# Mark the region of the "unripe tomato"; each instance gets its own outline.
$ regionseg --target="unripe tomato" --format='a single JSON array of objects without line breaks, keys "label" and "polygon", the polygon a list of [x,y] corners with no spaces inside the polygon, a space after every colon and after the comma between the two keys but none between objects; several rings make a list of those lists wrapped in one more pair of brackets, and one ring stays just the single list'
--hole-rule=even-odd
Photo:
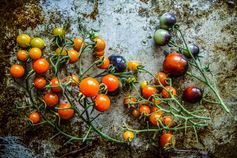
[{"label": "unripe tomato", "polygon": [[136,61],[128,61],[127,65],[128,71],[138,72],[137,71],[137,67],[138,69],[139,63]]},{"label": "unripe tomato", "polygon": [[31,59],[35,60],[41,58],[42,54],[42,51],[38,48],[34,47],[36,48],[31,48],[30,52],[29,53]]},{"label": "unripe tomato", "polygon": [[142,90],[142,93],[143,97],[147,99],[156,93],[157,91],[155,87],[149,85],[145,86]]},{"label": "unripe tomato", "polygon": [[47,92],[44,96],[44,100],[46,104],[48,107],[52,107],[56,105],[57,103],[58,105],[59,99],[59,98],[57,94],[50,92],[48,94]]},{"label": "unripe tomato", "polygon": [[103,41],[105,40],[99,37],[95,37],[94,40],[95,43],[96,41],[95,51],[98,52],[103,51],[105,49],[106,45],[105,41]]},{"label": "unripe tomato", "polygon": [[174,14],[170,13],[167,13],[163,14],[160,18],[160,28],[164,29],[168,29],[172,27],[173,27],[173,26],[176,22],[176,16]]},{"label": "unripe tomato", "polygon": [[155,43],[159,46],[163,46],[169,43],[169,42],[171,38],[171,34],[166,30],[162,29],[159,29],[155,32],[154,37]]},{"label": "unripe tomato", "polygon": [[89,77],[88,77],[84,79],[80,82],[80,92],[86,96],[89,97],[94,97],[98,94],[100,86],[99,87],[99,83],[96,79]]},{"label": "unripe tomato", "polygon": [[181,50],[181,51],[187,58],[191,58],[190,52],[191,54],[192,52],[192,54],[195,58],[199,53],[199,47],[195,44],[189,44],[188,47],[189,51],[187,50]]},{"label": "unripe tomato", "polygon": [[173,135],[169,133],[167,133],[163,134],[160,138],[160,144],[162,148],[163,148],[167,147],[171,145],[175,145],[176,143],[176,141]]},{"label": "unripe tomato", "polygon": [[73,45],[74,50],[78,51],[79,52],[81,48],[82,45],[82,43],[84,48],[86,45],[86,43],[82,41],[84,40],[81,38],[75,38],[73,42],[74,42],[74,47]]},{"label": "unripe tomato", "polygon": [[124,99],[123,104],[127,107],[129,106],[127,105],[137,102],[137,99],[135,97],[125,96]]},{"label": "unripe tomato", "polygon": [[41,89],[45,88],[47,82],[46,81],[44,77],[38,77],[34,79],[34,87],[37,89]]},{"label": "unripe tomato", "polygon": [[132,115],[136,118],[138,118],[140,115],[141,114],[139,110],[135,109],[132,110]]},{"label": "unripe tomato", "polygon": [[52,87],[51,90],[56,93],[60,93],[62,91],[61,87],[58,86],[60,86],[58,78],[54,77],[56,78],[53,78],[50,82]]},{"label": "unripe tomato", "polygon": [[190,103],[195,103],[199,102],[202,98],[203,94],[203,90],[200,88],[193,86],[189,86],[191,87],[187,87],[184,91],[182,97],[183,100]]},{"label": "unripe tomato", "polygon": [[32,66],[34,71],[38,74],[43,74],[47,72],[49,68],[49,64],[46,59],[42,58],[41,58],[39,59],[38,59],[33,62],[33,66]]},{"label": "unripe tomato", "polygon": [[[67,55],[67,51],[66,48],[60,47],[55,50],[55,51],[57,55]],[[63,50],[62,51],[62,49],[63,49]]]},{"label": "unripe tomato", "polygon": [[[176,89],[174,87],[171,87],[171,86],[165,86],[165,89],[162,89],[162,96],[163,98],[170,98],[171,96],[169,95],[169,93],[168,93],[170,91],[170,92],[172,95],[176,95]],[[166,90],[165,90],[166,89]]]},{"label": "unripe tomato", "polygon": [[149,84],[148,83],[147,81],[143,81],[141,82],[140,83],[140,88],[142,89]]},{"label": "unripe tomato", "polygon": [[10,71],[11,76],[15,78],[20,78],[25,74],[25,70],[23,66],[16,64],[15,64],[11,66]]},{"label": "unripe tomato", "polygon": [[173,123],[173,120],[171,116],[164,116],[163,119],[163,124],[168,127],[171,127]]},{"label": "unripe tomato", "polygon": [[174,52],[175,53],[170,53],[172,54],[167,55],[163,63],[163,69],[165,73],[170,75],[173,76],[179,76],[183,75],[187,72],[188,68],[188,62],[184,55]]},{"label": "unripe tomato", "polygon": [[99,56],[104,56],[105,51],[103,50],[101,51],[97,51],[96,50],[95,55],[101,57]]},{"label": "unripe tomato", "polygon": [[162,113],[160,112],[155,112],[150,115],[149,120],[153,125],[158,125],[159,123],[159,121],[157,121],[162,119]]},{"label": "unripe tomato", "polygon": [[68,120],[72,118],[74,114],[74,109],[71,109],[71,105],[68,103],[63,103],[65,104],[60,104],[58,108],[61,108],[59,109],[58,109],[58,113],[60,117],[61,118],[65,120]]},{"label": "unripe tomato", "polygon": [[26,61],[28,59],[28,55],[29,56],[27,51],[25,50],[20,50],[17,52],[17,56],[18,60],[22,61]]},{"label": "unripe tomato", "polygon": [[58,28],[54,28],[53,31],[53,35],[55,36],[64,37],[65,35],[65,30],[63,28],[57,27]]},{"label": "unripe tomato", "polygon": [[79,79],[77,75],[73,74],[74,75],[67,76],[66,79],[67,82],[70,82],[71,86],[75,86],[79,84]]},{"label": "unripe tomato", "polygon": [[98,94],[95,99],[94,102],[95,100],[95,106],[96,110],[101,111],[99,112],[103,112],[109,109],[110,105],[110,100],[108,96],[104,94]]},{"label": "unripe tomato", "polygon": [[140,105],[139,112],[142,114],[150,114],[151,111],[149,106],[143,105],[141,107]]},{"label": "unripe tomato", "polygon": [[[108,57],[104,57],[103,61],[103,63],[99,65],[97,65],[98,68],[103,69],[108,69],[108,68],[110,64],[109,58]],[[99,57],[102,58],[103,58],[103,57]]]},{"label": "unripe tomato", "polygon": [[30,43],[31,45],[31,47],[36,47],[40,49],[43,49],[44,47],[44,40],[40,38],[36,37],[37,38],[33,38]]},{"label": "unripe tomato", "polygon": [[163,86],[166,86],[166,82],[167,76],[166,74],[162,72],[158,72],[155,76],[156,77],[155,80],[155,84],[158,85],[161,83]]},{"label": "unripe tomato", "polygon": [[31,39],[29,35],[25,34],[21,34],[17,36],[17,42],[21,48],[27,48],[30,44]]},{"label": "unripe tomato", "polygon": [[69,62],[70,63],[74,63],[78,61],[79,57],[79,53],[77,51],[73,50],[68,50]]},{"label": "unripe tomato", "polygon": [[102,83],[104,83],[107,87],[108,92],[112,92],[116,90],[117,88],[118,90],[119,84],[119,79],[115,76],[111,74],[109,74],[105,76],[102,78]]},{"label": "unripe tomato", "polygon": [[36,124],[40,122],[40,116],[38,112],[32,112],[29,116],[29,120],[34,124]]},{"label": "unripe tomato", "polygon": [[123,134],[123,137],[125,141],[130,142],[134,139],[134,135],[135,136],[133,132],[129,131],[125,131]]},{"label": "unripe tomato", "polygon": [[119,55],[112,55],[110,56],[109,57],[110,63],[115,67],[115,71],[118,72],[124,72],[125,71],[127,66],[125,58]]}]

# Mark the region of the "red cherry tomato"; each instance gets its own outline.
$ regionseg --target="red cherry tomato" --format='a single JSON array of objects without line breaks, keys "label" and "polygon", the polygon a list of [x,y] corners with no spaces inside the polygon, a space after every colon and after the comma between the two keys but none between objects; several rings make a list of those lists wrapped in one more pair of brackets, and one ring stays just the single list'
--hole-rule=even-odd
[{"label": "red cherry tomato", "polygon": [[[162,96],[163,98],[169,98],[172,97],[169,95],[168,91],[170,91],[171,94],[176,95],[176,89],[174,87],[171,87],[171,86],[165,86],[165,89],[162,90]],[[166,89],[166,90],[165,90]]]},{"label": "red cherry tomato", "polygon": [[74,115],[74,109],[71,109],[71,105],[68,103],[64,103],[66,104],[60,104],[58,108],[61,108],[59,109],[58,109],[58,113],[60,117],[61,118],[65,120],[67,120],[71,119]]},{"label": "red cherry tomato", "polygon": [[58,105],[59,99],[59,98],[57,94],[50,92],[51,93],[46,93],[44,96],[44,100],[46,104],[48,107],[52,107],[56,105],[57,103]]},{"label": "red cherry tomato", "polygon": [[102,83],[104,83],[107,87],[108,92],[112,92],[116,90],[119,86],[119,81],[117,77],[111,74],[107,75],[102,78]]},{"label": "red cherry tomato", "polygon": [[163,134],[160,138],[160,144],[162,148],[168,147],[169,146],[173,144],[174,146],[176,143],[176,141],[173,135],[169,133],[167,133]]},{"label": "red cherry tomato", "polygon": [[147,99],[148,98],[152,96],[152,95],[156,93],[156,88],[152,86],[148,85],[146,86],[142,89],[142,93],[143,97]]},{"label": "red cherry tomato", "polygon": [[162,113],[160,112],[155,112],[151,114],[149,118],[150,122],[154,125],[158,125],[159,121],[158,122],[159,118],[161,121],[162,117]]},{"label": "red cherry tomato", "polygon": [[34,79],[34,85],[36,89],[43,89],[46,85],[47,82],[46,81],[44,77],[38,77]]},{"label": "red cherry tomato", "polygon": [[40,122],[40,116],[38,112],[32,112],[29,116],[29,120],[34,124],[36,124]]},{"label": "red cherry tomato", "polygon": [[49,64],[46,59],[42,58],[38,59],[33,62],[33,69],[36,73],[41,74],[43,74],[47,72],[49,68]]},{"label": "red cherry tomato", "polygon": [[[166,74],[162,72],[158,72],[155,76],[156,77],[155,82],[156,85],[159,85],[159,82],[160,80],[160,83],[164,86],[166,86],[166,82],[167,76]],[[158,82],[158,78],[159,80]]]},{"label": "red cherry tomato", "polygon": [[151,110],[150,110],[149,106],[143,105],[142,106],[141,105],[139,109],[140,113],[145,114],[150,114]]},{"label": "red cherry tomato", "polygon": [[108,96],[104,94],[100,94],[96,96],[95,101],[95,106],[96,110],[101,111],[99,112],[103,112],[109,109],[110,105],[110,100]]},{"label": "red cherry tomato", "polygon": [[56,93],[60,93],[62,90],[60,86],[59,88],[60,84],[59,86],[59,81],[56,77],[54,78],[49,82],[51,82],[51,86],[52,86],[51,90]]}]

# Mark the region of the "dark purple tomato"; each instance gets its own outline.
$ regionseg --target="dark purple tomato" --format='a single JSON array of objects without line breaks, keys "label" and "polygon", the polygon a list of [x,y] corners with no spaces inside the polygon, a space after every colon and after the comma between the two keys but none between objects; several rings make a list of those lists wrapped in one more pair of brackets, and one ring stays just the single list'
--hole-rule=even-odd
[{"label": "dark purple tomato", "polygon": [[191,58],[191,56],[189,52],[190,51],[195,58],[199,53],[199,47],[195,44],[189,44],[188,47],[189,51],[185,50],[182,51],[182,52],[187,58]]},{"label": "dark purple tomato", "polygon": [[164,13],[160,18],[160,28],[164,29],[168,29],[172,27],[176,22],[176,16],[174,14],[170,13]]},{"label": "dark purple tomato", "polygon": [[115,71],[118,72],[124,72],[126,70],[127,64],[127,63],[124,57],[119,55],[112,55],[109,57],[110,63],[111,64],[115,67]]},{"label": "dark purple tomato", "polygon": [[159,46],[163,46],[169,43],[169,42],[171,38],[171,34],[166,30],[162,29],[158,29],[155,33],[154,35],[154,39],[155,43]]},{"label": "dark purple tomato", "polygon": [[195,103],[199,102],[202,98],[203,94],[203,90],[200,88],[193,86],[189,86],[191,87],[187,87],[183,92],[182,99],[187,102],[191,103]]}]

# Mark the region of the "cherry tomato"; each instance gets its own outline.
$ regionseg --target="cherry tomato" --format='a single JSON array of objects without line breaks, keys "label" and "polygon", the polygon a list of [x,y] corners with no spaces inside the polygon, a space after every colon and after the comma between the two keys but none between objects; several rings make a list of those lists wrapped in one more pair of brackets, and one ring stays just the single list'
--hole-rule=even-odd
[{"label": "cherry tomato", "polygon": [[172,53],[166,56],[166,57],[163,63],[163,68],[164,72],[172,76],[179,76],[183,75],[187,72],[188,68],[188,62],[184,55],[174,52],[175,53]]},{"label": "cherry tomato", "polygon": [[130,142],[134,139],[134,135],[135,136],[133,132],[129,131],[125,131],[123,134],[123,137],[125,141]]},{"label": "cherry tomato", "polygon": [[75,50],[79,52],[81,48],[82,45],[82,43],[84,48],[86,45],[86,43],[82,41],[84,40],[81,38],[75,38],[73,42],[74,42],[74,48],[73,46],[74,50]]},{"label": "cherry tomato", "polygon": [[[169,98],[172,97],[169,95],[168,91],[170,91],[171,94],[176,95],[176,89],[174,87],[171,87],[171,86],[165,86],[165,89],[162,90],[162,96],[163,98]],[[165,89],[167,89],[165,90]],[[166,91],[167,90],[167,91]]]},{"label": "cherry tomato", "polygon": [[103,50],[101,51],[97,51],[96,50],[95,55],[101,57],[99,56],[104,56],[105,51]]},{"label": "cherry tomato", "polygon": [[152,103],[159,105],[161,102],[160,100],[152,98],[151,102],[152,100]]},{"label": "cherry tomato", "polygon": [[155,87],[148,85],[146,86],[142,89],[142,93],[143,97],[147,99],[148,98],[152,96],[152,95],[156,93],[156,91],[157,91]]},{"label": "cherry tomato", "polygon": [[[55,51],[57,55],[67,55],[67,51],[66,48],[60,47],[55,50]],[[62,51],[62,49],[63,49],[63,50]]]},{"label": "cherry tomato", "polygon": [[158,125],[159,123],[159,121],[157,121],[162,119],[162,113],[160,112],[155,112],[151,114],[149,118],[150,122],[154,125]]},{"label": "cherry tomato", "polygon": [[[166,82],[167,76],[166,74],[162,72],[158,72],[155,76],[156,77],[155,80],[155,84],[158,85],[160,84],[161,83],[163,86],[166,86]],[[158,82],[158,78],[159,80]],[[159,84],[159,81],[160,81],[160,82]]]},{"label": "cherry tomato", "polygon": [[139,109],[140,113],[145,114],[150,114],[151,110],[150,110],[149,106],[143,105],[142,106],[141,105]]},{"label": "cherry tomato", "polygon": [[53,31],[53,35],[55,36],[64,37],[65,35],[65,30],[63,28],[57,27],[58,28],[54,28]]},{"label": "cherry tomato", "polygon": [[60,86],[59,88],[60,84],[59,86],[59,82],[58,78],[54,77],[56,78],[54,78],[49,82],[51,82],[51,86],[52,86],[51,90],[56,93],[60,93],[62,90]]},{"label": "cherry tomato", "polygon": [[101,37],[96,37],[95,39],[94,37],[94,42],[96,42],[95,51],[99,52],[104,50],[106,46],[106,44],[104,40],[105,39],[99,38]]},{"label": "cherry tomato", "polygon": [[151,109],[151,113],[153,113],[159,111],[159,108],[155,106],[154,105]]},{"label": "cherry tomato", "polygon": [[150,103],[146,101],[143,101],[138,104],[141,106],[143,105],[150,106]]},{"label": "cherry tomato", "polygon": [[176,141],[173,135],[169,133],[167,133],[163,134],[160,138],[160,144],[162,148],[163,148],[167,147],[171,145],[175,145],[176,143]]},{"label": "cherry tomato", "polygon": [[138,118],[140,115],[140,111],[136,109],[133,109],[132,111],[132,115],[136,118]]},{"label": "cherry tomato", "polygon": [[159,46],[163,46],[169,43],[169,42],[171,38],[171,34],[166,30],[162,29],[159,29],[155,32],[154,37],[155,43]]},{"label": "cherry tomato", "polygon": [[38,48],[34,47],[36,48],[32,48],[29,53],[29,54],[31,58],[31,59],[35,60],[41,58],[42,54],[42,51]]},{"label": "cherry tomato", "polygon": [[60,104],[58,108],[61,108],[59,109],[58,109],[58,113],[60,117],[61,118],[65,120],[68,120],[72,118],[74,114],[74,109],[71,109],[71,105],[68,103],[63,103],[65,104]]},{"label": "cherry tomato", "polygon": [[127,63],[124,57],[123,57],[119,55],[113,55],[109,56],[110,63],[115,67],[115,71],[118,72],[124,72],[126,70],[127,64],[125,63]]},{"label": "cherry tomato", "polygon": [[38,59],[33,62],[33,69],[36,73],[41,74],[43,74],[47,72],[49,68],[49,64],[46,59],[42,58]]},{"label": "cherry tomato", "polygon": [[10,71],[11,76],[15,78],[20,78],[25,74],[25,70],[23,66],[16,64],[15,64],[11,66]]},{"label": "cherry tomato", "polygon": [[34,124],[36,124],[40,122],[40,116],[38,112],[32,112],[29,116],[29,120]]},{"label": "cherry tomato", "polygon": [[[127,107],[129,106],[127,105],[137,102],[137,99],[134,97],[129,96],[125,96],[124,99],[123,104]],[[133,106],[135,105],[130,105]]]},{"label": "cherry tomato", "polygon": [[59,98],[57,94],[50,92],[51,93],[46,93],[44,96],[44,100],[46,104],[48,107],[52,107],[56,105],[57,103],[58,105],[59,99]]},{"label": "cherry tomato", "polygon": [[41,89],[45,88],[47,82],[46,81],[44,77],[38,77],[34,79],[34,87],[37,89]]},{"label": "cherry tomato", "polygon": [[173,27],[173,26],[176,22],[176,16],[172,13],[167,13],[163,14],[160,18],[160,28],[164,29],[168,29]]},{"label": "cherry tomato", "polygon": [[21,34],[17,36],[17,42],[21,48],[27,48],[30,44],[31,39],[29,35],[25,34]]},{"label": "cherry tomato", "polygon": [[66,77],[66,81],[69,82],[70,82],[71,86],[75,86],[79,84],[79,79],[77,75],[73,74],[74,75],[68,76]]},{"label": "cherry tomato", "polygon": [[200,88],[193,86],[189,86],[191,87],[187,87],[184,91],[182,97],[183,100],[190,103],[195,103],[199,102],[202,98],[203,94],[203,90]]},{"label": "cherry tomato", "polygon": [[95,106],[96,110],[101,111],[99,112],[103,112],[109,109],[110,105],[110,100],[108,96],[104,94],[98,94],[95,99]]},{"label": "cherry tomato", "polygon": [[141,82],[140,83],[140,88],[142,89],[149,84],[148,83],[147,81],[143,81]]},{"label": "cherry tomato", "polygon": [[17,56],[18,60],[22,61],[26,61],[28,59],[28,55],[29,56],[27,51],[25,50],[20,50],[17,52]]},{"label": "cherry tomato", "polygon": [[31,45],[31,47],[36,47],[40,49],[43,49],[44,47],[44,40],[40,38],[36,37],[38,38],[33,38],[30,43]]},{"label": "cherry tomato", "polygon": [[77,62],[79,57],[79,53],[77,51],[73,50],[68,50],[69,62],[69,63],[73,63]]},{"label": "cherry tomato", "polygon": [[98,94],[100,86],[99,87],[99,82],[94,78],[88,77],[84,79],[80,82],[80,87],[79,85],[81,93],[88,97],[94,97]]},{"label": "cherry tomato", "polygon": [[189,44],[188,47],[189,51],[187,50],[181,50],[181,51],[187,58],[191,58],[190,52],[191,54],[192,52],[192,54],[195,58],[199,53],[199,47],[195,44]]},{"label": "cherry tomato", "polygon": [[171,116],[164,116],[163,119],[163,124],[168,127],[171,127],[173,123],[173,120]]},{"label": "cherry tomato", "polygon": [[119,79],[115,76],[111,74],[109,74],[105,76],[102,78],[102,83],[104,83],[107,87],[108,92],[112,92],[116,90],[119,86]]},{"label": "cherry tomato", "polygon": [[128,71],[138,72],[137,71],[137,67],[138,69],[139,63],[136,61],[128,61],[127,65]]},{"label": "cherry tomato", "polygon": [[[109,58],[108,57],[104,57],[103,61],[103,63],[97,66],[98,68],[103,69],[108,69],[108,68],[110,64]],[[103,57],[99,57],[102,58],[103,58]]]}]

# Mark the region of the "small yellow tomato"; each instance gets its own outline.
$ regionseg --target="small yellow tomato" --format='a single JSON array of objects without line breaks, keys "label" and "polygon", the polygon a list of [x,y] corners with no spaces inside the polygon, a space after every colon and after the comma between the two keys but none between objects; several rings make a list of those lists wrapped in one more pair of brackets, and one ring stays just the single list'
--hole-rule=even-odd
[{"label": "small yellow tomato", "polygon": [[141,82],[140,83],[140,88],[142,89],[149,84],[148,83],[147,81],[143,81]]},{"label": "small yellow tomato", "polygon": [[125,141],[131,142],[134,138],[134,133],[130,131],[126,131],[123,133],[123,137]]},{"label": "small yellow tomato", "polygon": [[65,35],[65,30],[63,28],[57,27],[58,28],[54,28],[53,31],[53,35],[55,36],[64,37]]},{"label": "small yellow tomato", "polygon": [[137,61],[128,61],[127,65],[128,71],[131,71],[136,72],[139,64]]},{"label": "small yellow tomato", "polygon": [[17,36],[17,43],[18,43],[20,47],[25,48],[29,46],[30,44],[31,39],[29,35],[25,34],[21,34]]},{"label": "small yellow tomato", "polygon": [[[55,51],[57,55],[67,55],[67,50],[64,47],[63,50],[62,50],[62,47],[57,48]],[[61,52],[62,51],[62,52]]]},{"label": "small yellow tomato", "polygon": [[44,47],[44,40],[40,38],[36,37],[37,38],[33,38],[30,43],[32,47],[36,47],[40,49],[43,49]]}]

